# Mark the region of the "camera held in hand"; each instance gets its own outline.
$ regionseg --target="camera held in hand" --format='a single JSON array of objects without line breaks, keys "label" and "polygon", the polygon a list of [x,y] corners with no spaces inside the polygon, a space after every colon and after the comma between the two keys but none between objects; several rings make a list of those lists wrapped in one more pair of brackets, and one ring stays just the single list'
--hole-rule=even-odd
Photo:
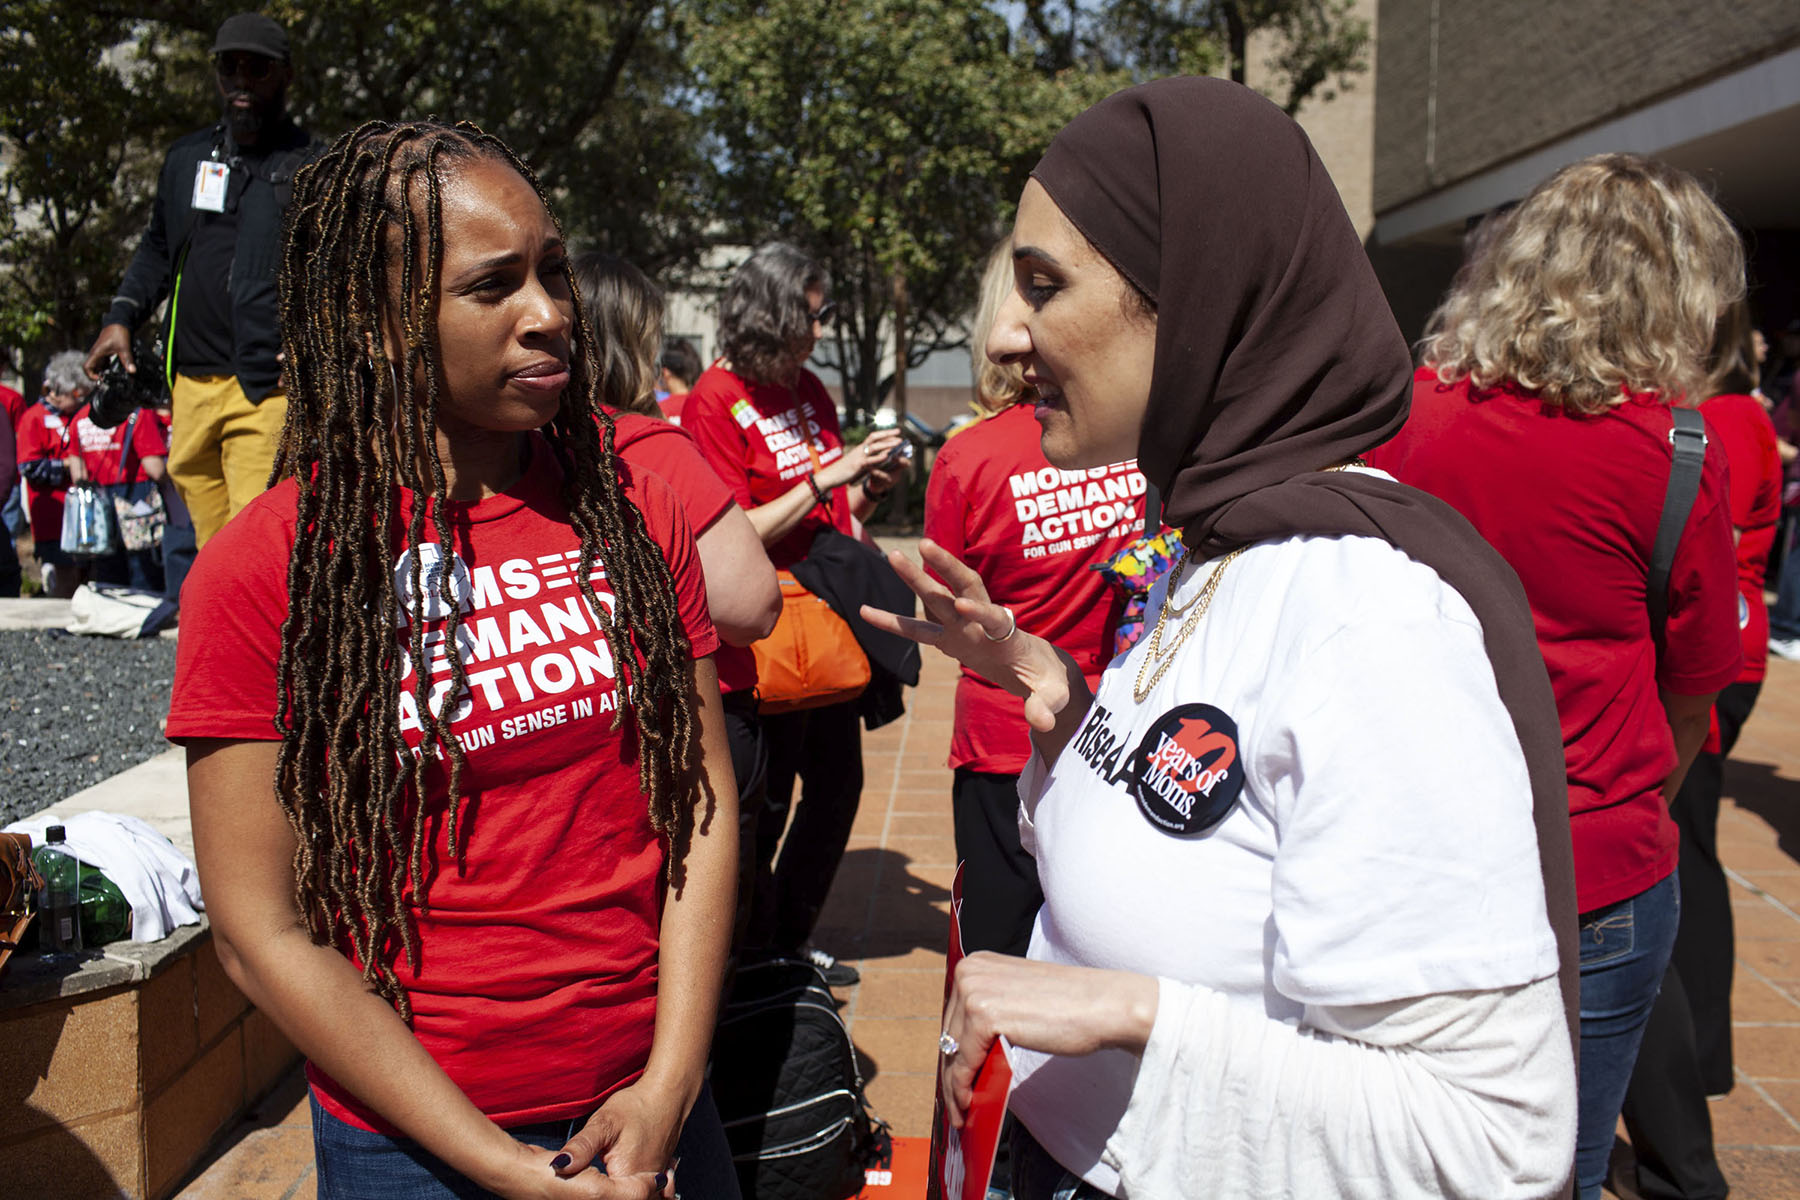
[{"label": "camera held in hand", "polygon": [[124,423],[138,408],[159,408],[165,401],[163,358],[163,344],[158,340],[134,347],[136,373],[128,371],[116,355],[109,359],[89,395],[89,420],[99,428],[112,428]]}]

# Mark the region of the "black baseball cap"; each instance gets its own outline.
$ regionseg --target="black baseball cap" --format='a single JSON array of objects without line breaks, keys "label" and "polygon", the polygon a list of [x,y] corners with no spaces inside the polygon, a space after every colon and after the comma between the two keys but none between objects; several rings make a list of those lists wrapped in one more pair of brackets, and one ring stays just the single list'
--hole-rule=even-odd
[{"label": "black baseball cap", "polygon": [[259,13],[240,13],[227,18],[219,27],[212,50],[213,56],[232,51],[252,53],[286,63],[290,58],[289,39],[283,27],[272,19]]}]

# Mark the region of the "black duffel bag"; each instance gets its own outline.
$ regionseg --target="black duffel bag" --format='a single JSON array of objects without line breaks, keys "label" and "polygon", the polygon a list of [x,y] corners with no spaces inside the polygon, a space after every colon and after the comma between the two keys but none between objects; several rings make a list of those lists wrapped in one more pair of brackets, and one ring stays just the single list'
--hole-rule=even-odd
[{"label": "black duffel bag", "polygon": [[891,1166],[891,1138],[887,1125],[868,1110],[852,1043],[829,989],[813,964],[785,957],[741,964],[722,1013],[714,1043],[711,1082],[745,1200],[844,1200],[863,1190],[866,1170]]}]

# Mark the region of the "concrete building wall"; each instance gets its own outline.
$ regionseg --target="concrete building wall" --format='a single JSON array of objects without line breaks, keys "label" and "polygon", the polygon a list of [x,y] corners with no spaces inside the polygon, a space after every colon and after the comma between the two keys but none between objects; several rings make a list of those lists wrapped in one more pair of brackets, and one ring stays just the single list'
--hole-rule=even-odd
[{"label": "concrete building wall", "polygon": [[1584,0],[1574,3],[1540,0],[1381,0],[1377,40],[1380,80],[1376,101],[1372,208],[1382,212],[1597,122],[1679,92],[1800,43],[1800,5],[1791,0]]}]

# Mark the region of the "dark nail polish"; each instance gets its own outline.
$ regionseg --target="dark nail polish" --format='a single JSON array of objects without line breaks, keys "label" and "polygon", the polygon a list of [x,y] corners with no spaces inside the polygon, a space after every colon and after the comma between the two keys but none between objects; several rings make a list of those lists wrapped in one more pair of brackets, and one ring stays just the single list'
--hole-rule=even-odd
[{"label": "dark nail polish", "polygon": [[668,1176],[666,1172],[658,1172],[655,1177],[653,1183],[655,1192],[660,1193],[666,1186],[668,1180]]},{"label": "dark nail polish", "polygon": [[551,1162],[552,1169],[558,1171],[565,1169],[572,1163],[572,1157],[566,1153],[561,1153],[554,1157]]}]

